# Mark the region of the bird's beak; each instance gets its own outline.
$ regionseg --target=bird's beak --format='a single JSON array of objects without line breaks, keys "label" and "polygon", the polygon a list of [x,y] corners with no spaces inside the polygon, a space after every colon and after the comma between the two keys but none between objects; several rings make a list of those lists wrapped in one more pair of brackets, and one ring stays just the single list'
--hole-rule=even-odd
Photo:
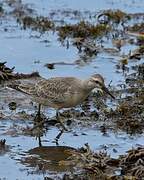
[{"label": "bird's beak", "polygon": [[108,89],[108,87],[107,89],[105,85],[103,85],[102,88],[102,90],[106,92],[108,94],[114,99],[116,98],[110,93],[110,91]]}]

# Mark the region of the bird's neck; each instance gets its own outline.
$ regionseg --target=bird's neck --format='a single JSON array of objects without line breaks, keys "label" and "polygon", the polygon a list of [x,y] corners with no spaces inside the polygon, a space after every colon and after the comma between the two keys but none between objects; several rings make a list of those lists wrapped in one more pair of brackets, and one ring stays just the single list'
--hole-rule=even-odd
[{"label": "bird's neck", "polygon": [[81,81],[83,90],[87,92],[91,92],[95,87],[96,86],[92,83],[91,83],[89,79],[85,79],[87,80],[83,80]]}]

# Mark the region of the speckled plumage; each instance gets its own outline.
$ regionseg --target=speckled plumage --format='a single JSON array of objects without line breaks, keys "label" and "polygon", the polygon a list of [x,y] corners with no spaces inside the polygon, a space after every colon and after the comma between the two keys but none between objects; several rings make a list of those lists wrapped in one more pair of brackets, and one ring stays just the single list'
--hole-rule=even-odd
[{"label": "speckled plumage", "polygon": [[8,87],[10,87],[17,90],[22,92],[30,96],[35,102],[39,103],[39,106],[38,115],[40,115],[40,105],[48,106],[56,109],[56,115],[57,119],[65,130],[67,130],[59,118],[58,111],[60,109],[73,107],[83,102],[94,88],[98,88],[103,90],[109,94],[110,96],[114,98],[113,96],[104,85],[104,80],[102,76],[98,74],[94,74],[89,78],[85,80],[83,80],[73,77],[56,77],[48,79],[42,79],[36,82],[21,83],[17,82],[13,83]]},{"label": "speckled plumage", "polygon": [[72,107],[77,105],[84,101],[84,100],[94,88],[100,88],[105,87],[104,82],[104,80],[102,76],[98,74],[96,74],[85,80],[83,80],[73,77],[56,77],[48,79],[43,79],[39,81],[35,84],[30,83],[28,84],[20,84],[16,86],[11,87],[29,95],[33,98],[33,100],[39,103],[40,104],[58,109]]}]

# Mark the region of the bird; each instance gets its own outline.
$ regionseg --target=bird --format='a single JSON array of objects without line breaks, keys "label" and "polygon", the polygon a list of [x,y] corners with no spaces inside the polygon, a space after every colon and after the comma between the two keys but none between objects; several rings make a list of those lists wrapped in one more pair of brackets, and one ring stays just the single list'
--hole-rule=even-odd
[{"label": "bird", "polygon": [[93,75],[84,80],[74,77],[54,77],[47,79],[42,79],[38,80],[35,84],[31,83],[13,83],[9,85],[10,88],[15,89],[30,96],[31,97],[33,101],[37,102],[39,104],[39,108],[38,112],[40,115],[40,111],[41,105],[51,107],[55,109],[56,109],[56,116],[57,120],[62,126],[65,130],[67,130],[66,129],[61,121],[59,117],[59,110],[63,109],[64,108],[69,108],[74,107],[80,104],[88,97],[92,90],[96,88],[100,89],[108,94],[114,99],[116,98],[110,93],[110,92],[106,86],[105,87],[104,78],[99,74],[93,74]]}]

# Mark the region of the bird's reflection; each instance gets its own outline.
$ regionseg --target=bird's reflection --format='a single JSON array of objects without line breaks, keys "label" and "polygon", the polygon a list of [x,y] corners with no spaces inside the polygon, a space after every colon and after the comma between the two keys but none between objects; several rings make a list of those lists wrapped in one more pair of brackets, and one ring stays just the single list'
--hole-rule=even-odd
[{"label": "bird's reflection", "polygon": [[[57,124],[57,120],[55,119],[50,119],[46,118],[46,116],[38,111],[35,117],[34,118],[33,125],[32,130],[31,128],[33,134],[36,138],[38,141],[39,147],[42,147],[42,142],[41,137],[45,135],[49,128],[49,127],[54,126]],[[64,131],[63,127],[61,130],[60,128],[60,131],[54,139],[53,142],[54,143],[57,145],[59,145],[59,141],[61,137],[64,132]]]},{"label": "bird's reflection", "polygon": [[76,162],[74,161],[73,163],[73,156],[79,156],[79,152],[78,150],[68,146],[40,146],[42,147],[37,147],[33,148],[26,152],[25,156],[21,158],[20,162],[24,165],[28,167],[32,167],[33,168],[28,169],[29,173],[36,174],[45,174],[49,172],[61,173],[63,172],[75,170],[73,168],[75,167],[75,163],[77,163],[77,160]]}]

